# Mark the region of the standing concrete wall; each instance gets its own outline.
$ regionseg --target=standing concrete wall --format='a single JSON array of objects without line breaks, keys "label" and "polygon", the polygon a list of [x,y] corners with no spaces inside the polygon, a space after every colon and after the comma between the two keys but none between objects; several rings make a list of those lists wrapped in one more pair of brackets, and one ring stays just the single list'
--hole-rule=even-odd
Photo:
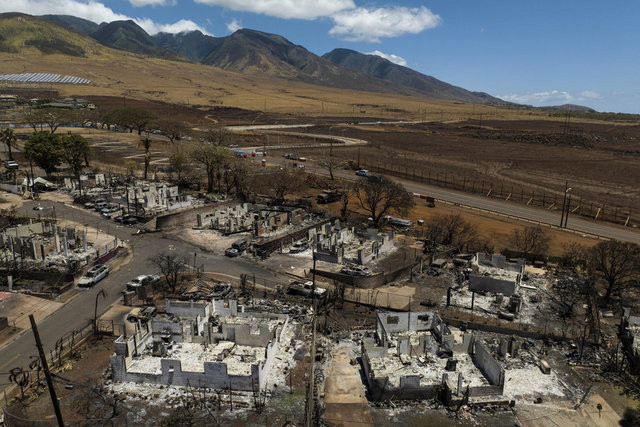
[{"label": "standing concrete wall", "polygon": [[473,346],[474,350],[472,355],[472,359],[477,368],[480,370],[487,379],[491,385],[503,387],[505,379],[505,371],[495,359],[491,355],[487,349],[479,342],[475,341]]}]

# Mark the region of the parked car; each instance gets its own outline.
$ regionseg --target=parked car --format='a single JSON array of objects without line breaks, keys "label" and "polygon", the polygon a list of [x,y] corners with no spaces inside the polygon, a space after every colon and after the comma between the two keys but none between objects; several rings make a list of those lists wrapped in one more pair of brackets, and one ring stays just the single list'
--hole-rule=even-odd
[{"label": "parked car", "polygon": [[[288,285],[287,293],[293,295],[298,295],[308,297],[312,297],[313,285],[313,281],[308,281],[303,283],[298,281],[295,281]],[[315,292],[313,292],[317,298],[321,299],[325,297],[327,290],[323,288],[316,286],[315,288]]]},{"label": "parked car", "polygon": [[355,174],[358,176],[367,177],[371,176],[369,170],[363,169],[359,169],[361,170],[356,170]]},{"label": "parked car", "polygon": [[131,310],[127,316],[127,320],[133,323],[139,321],[146,322],[157,313],[157,309],[154,307],[148,307],[142,308],[138,307]]},{"label": "parked car", "polygon": [[44,208],[39,204],[38,204],[32,208],[34,209],[32,210],[43,210]]},{"label": "parked car", "polygon": [[327,190],[317,196],[317,203],[322,204],[326,204],[334,202],[340,200],[342,196],[342,193],[336,190]]},{"label": "parked car", "polygon": [[241,255],[243,253],[237,249],[232,247],[225,249],[225,256],[232,257],[237,257]]},{"label": "parked car", "polygon": [[243,238],[245,239],[239,239],[233,242],[231,247],[236,249],[241,252],[245,251],[249,246],[250,244],[250,239]]},{"label": "parked car", "polygon": [[400,227],[411,227],[413,223],[409,220],[387,216],[387,217],[384,218],[392,225],[394,225]]},{"label": "parked car", "polygon": [[103,216],[109,218],[110,218],[114,215],[119,211],[120,211],[120,207],[118,206],[109,206],[101,210],[102,217]]},{"label": "parked car", "polygon": [[308,249],[310,244],[306,241],[298,241],[293,244],[288,252],[293,254],[302,252]]},{"label": "parked car", "polygon": [[126,225],[132,225],[137,223],[138,222],[138,218],[129,215],[124,217],[121,222]]},{"label": "parked car", "polygon": [[287,159],[294,160],[298,160],[299,158],[296,154],[292,153],[289,153],[284,155],[284,157]]},{"label": "parked car", "polygon": [[19,164],[15,161],[11,160],[5,162],[5,167],[8,169],[17,169],[19,168]]},{"label": "parked car", "polygon": [[237,144],[231,144],[230,143],[229,148],[237,148],[240,146]]},{"label": "parked car", "polygon": [[126,284],[127,290],[134,290],[138,287],[143,286],[149,284],[154,284],[160,282],[160,276],[156,275],[139,275]]},{"label": "parked car", "polygon": [[105,265],[96,265],[87,271],[83,277],[79,280],[78,285],[80,287],[92,287],[107,276],[109,272],[109,268]]},{"label": "parked car", "polygon": [[353,266],[346,266],[342,268],[340,272],[347,275],[367,277],[372,275],[372,274],[371,270],[367,267],[363,266],[355,265]]}]

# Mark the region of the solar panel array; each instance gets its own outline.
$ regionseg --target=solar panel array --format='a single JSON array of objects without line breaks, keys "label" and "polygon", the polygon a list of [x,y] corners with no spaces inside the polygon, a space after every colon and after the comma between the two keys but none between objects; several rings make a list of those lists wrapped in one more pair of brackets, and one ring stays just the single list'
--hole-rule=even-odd
[{"label": "solar panel array", "polygon": [[59,74],[47,73],[23,73],[19,74],[8,74],[0,75],[0,81],[26,83],[55,83],[78,84],[91,84],[90,80],[79,77],[66,75],[64,77]]}]

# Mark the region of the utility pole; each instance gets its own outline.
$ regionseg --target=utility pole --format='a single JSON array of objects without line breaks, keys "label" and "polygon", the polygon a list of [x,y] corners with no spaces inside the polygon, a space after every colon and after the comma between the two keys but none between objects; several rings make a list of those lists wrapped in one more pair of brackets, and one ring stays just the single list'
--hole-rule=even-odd
[{"label": "utility pole", "polygon": [[565,229],[567,226],[568,216],[569,216],[571,204],[571,194],[568,194],[566,210],[565,214],[564,227]]},{"label": "utility pole", "polygon": [[53,384],[51,374],[46,360],[46,356],[43,349],[35,320],[31,313],[29,317],[36,344],[44,373],[52,402],[57,421],[59,427],[63,427],[64,424],[59,404]]},{"label": "utility pole", "polygon": [[563,226],[565,210],[566,205],[566,201],[568,185],[568,181],[565,181],[565,189],[563,199],[562,210],[561,215],[560,228],[564,227]]}]

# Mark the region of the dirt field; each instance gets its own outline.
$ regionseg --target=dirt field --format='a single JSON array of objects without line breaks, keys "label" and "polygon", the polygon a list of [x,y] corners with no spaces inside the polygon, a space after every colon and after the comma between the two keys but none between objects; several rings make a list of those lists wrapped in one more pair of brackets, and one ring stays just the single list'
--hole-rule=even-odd
[{"label": "dirt field", "polygon": [[[586,123],[572,123],[569,133],[565,133],[564,123],[555,121],[532,120],[528,121],[484,121],[481,128],[475,122],[435,123],[407,126],[342,126],[331,129],[327,126],[307,128],[302,131],[312,133],[332,133],[370,141],[369,146],[334,149],[334,155],[353,162],[376,173],[385,173],[477,193],[487,193],[491,188],[492,194],[526,202],[532,197],[532,205],[550,207],[555,201],[557,207],[561,206],[566,180],[571,188],[572,206],[579,213],[596,214],[598,208],[602,208],[608,220],[623,222],[630,212],[634,223],[640,206],[640,162],[640,126]],[[326,149],[299,150],[301,155],[316,158],[327,157]]]},{"label": "dirt field", "polygon": [[[504,249],[510,249],[515,250],[511,242],[511,234],[516,229],[521,229],[531,224],[526,222],[513,219],[501,218],[466,208],[443,203],[436,203],[436,207],[430,209],[422,200],[416,199],[416,206],[407,214],[402,217],[412,220],[415,225],[420,218],[426,222],[431,218],[440,215],[458,214],[464,219],[477,226],[479,236],[492,244],[496,253]],[[587,246],[595,245],[599,240],[570,232],[561,231],[549,228],[546,232],[550,238],[548,256],[561,256],[564,250],[564,246],[571,243],[576,243]],[[349,206],[350,211],[360,215],[364,212],[358,205],[356,198],[352,196]],[[335,215],[339,215],[340,206],[338,202],[329,205],[330,212]],[[423,234],[418,226],[416,232],[419,237]]]}]

